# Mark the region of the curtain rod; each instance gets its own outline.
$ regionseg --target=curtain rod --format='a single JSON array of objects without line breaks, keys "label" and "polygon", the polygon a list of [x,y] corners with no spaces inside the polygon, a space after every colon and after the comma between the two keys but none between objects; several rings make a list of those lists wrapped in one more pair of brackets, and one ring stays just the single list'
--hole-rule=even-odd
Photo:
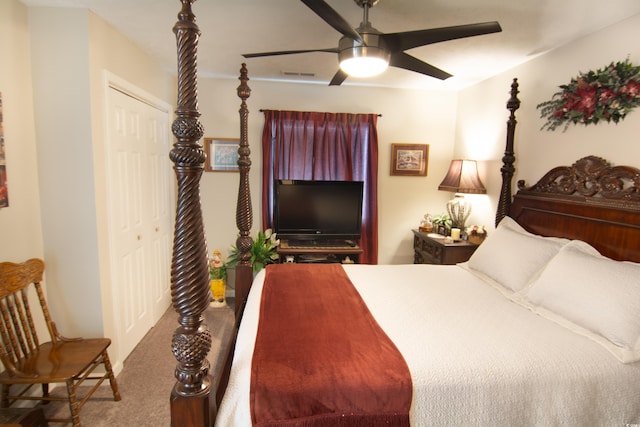
[{"label": "curtain rod", "polygon": [[[261,109],[258,111],[264,113],[264,111],[267,111],[265,109]],[[378,117],[382,117],[383,115],[379,113],[377,115]]]}]

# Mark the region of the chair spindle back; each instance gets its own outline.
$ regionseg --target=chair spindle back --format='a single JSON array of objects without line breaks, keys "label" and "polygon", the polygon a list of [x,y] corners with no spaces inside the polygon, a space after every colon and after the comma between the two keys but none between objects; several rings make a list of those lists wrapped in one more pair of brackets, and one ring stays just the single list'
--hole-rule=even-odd
[{"label": "chair spindle back", "polygon": [[8,262],[0,263],[0,358],[7,369],[15,372],[19,360],[27,358],[37,351],[40,344],[29,302],[29,285],[33,283],[53,342],[56,340],[52,324],[40,282],[43,280],[44,262],[39,259],[31,259],[23,263],[17,264]]}]

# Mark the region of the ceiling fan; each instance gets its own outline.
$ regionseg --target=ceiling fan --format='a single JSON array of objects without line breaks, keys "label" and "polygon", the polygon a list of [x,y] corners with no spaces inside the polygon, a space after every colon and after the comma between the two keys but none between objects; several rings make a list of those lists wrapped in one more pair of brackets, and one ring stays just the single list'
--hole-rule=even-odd
[{"label": "ceiling fan", "polygon": [[383,72],[388,65],[412,71],[443,80],[448,79],[452,75],[404,52],[409,49],[450,40],[498,32],[503,31],[497,21],[429,29],[386,34],[379,31],[370,24],[368,19],[369,9],[377,4],[379,0],[354,0],[363,10],[363,20],[359,27],[353,29],[350,24],[323,0],[300,0],[331,26],[343,35],[336,48],[280,51],[246,54],[242,55],[247,58],[318,52],[338,53],[340,68],[330,81],[329,85],[339,85],[350,75],[358,77],[369,77]]}]

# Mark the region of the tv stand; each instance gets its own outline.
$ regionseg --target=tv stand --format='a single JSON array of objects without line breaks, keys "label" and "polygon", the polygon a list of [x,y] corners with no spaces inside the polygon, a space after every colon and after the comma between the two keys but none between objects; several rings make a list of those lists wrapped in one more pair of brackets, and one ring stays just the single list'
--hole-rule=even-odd
[{"label": "tv stand", "polygon": [[356,247],[358,246],[356,242],[352,240],[342,239],[317,239],[303,240],[291,239],[286,241],[288,247],[293,248],[310,248],[314,249],[319,248],[323,249],[328,248],[343,248]]},{"label": "tv stand", "polygon": [[281,240],[280,244],[277,249],[280,263],[358,263],[360,254],[364,251],[355,242],[340,240],[320,240]]}]

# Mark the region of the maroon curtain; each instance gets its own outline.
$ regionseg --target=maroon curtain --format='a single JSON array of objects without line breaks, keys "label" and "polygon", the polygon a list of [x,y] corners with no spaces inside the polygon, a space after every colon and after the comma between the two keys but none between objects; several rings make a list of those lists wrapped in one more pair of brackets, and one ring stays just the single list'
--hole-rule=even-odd
[{"label": "maroon curtain", "polygon": [[360,258],[360,263],[377,264],[378,243],[377,186],[378,155],[377,114],[330,113],[264,110],[265,122],[262,139],[263,157],[262,202],[262,222],[265,229],[273,226],[274,181],[280,179],[364,181],[363,220],[360,246],[364,251]]}]

